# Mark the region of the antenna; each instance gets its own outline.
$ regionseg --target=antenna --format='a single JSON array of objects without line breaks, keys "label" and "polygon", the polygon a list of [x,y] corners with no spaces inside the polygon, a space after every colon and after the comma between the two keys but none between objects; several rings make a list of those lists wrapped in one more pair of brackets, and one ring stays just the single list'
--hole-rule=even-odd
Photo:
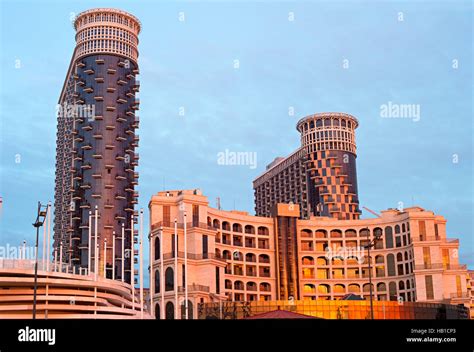
[{"label": "antenna", "polygon": [[222,210],[221,209],[220,197],[217,197],[216,200],[216,205],[218,210]]},{"label": "antenna", "polygon": [[368,211],[377,217],[381,218],[380,217],[380,215],[374,211],[364,206],[363,205],[363,209],[367,210]]}]

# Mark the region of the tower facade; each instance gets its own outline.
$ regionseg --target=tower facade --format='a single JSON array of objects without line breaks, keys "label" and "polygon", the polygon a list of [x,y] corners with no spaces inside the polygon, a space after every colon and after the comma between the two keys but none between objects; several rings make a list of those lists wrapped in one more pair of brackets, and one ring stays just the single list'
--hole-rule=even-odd
[{"label": "tower facade", "polygon": [[325,216],[343,220],[351,220],[358,219],[360,214],[357,186],[355,129],[359,126],[357,119],[349,114],[341,113],[319,113],[302,118],[297,124],[297,129],[301,135],[301,147],[286,158],[277,158],[267,168],[264,174],[254,180],[256,216],[271,216],[272,207],[279,202],[300,204],[300,217],[305,218],[312,216]]},{"label": "tower facade", "polygon": [[[89,230],[94,233],[97,225],[98,268],[101,276],[112,277],[112,271],[116,272],[115,278],[121,279],[121,266],[125,264],[125,280],[129,282],[133,255],[119,256],[123,231],[125,249],[130,249],[135,235],[133,229],[134,207],[138,200],[138,194],[135,190],[138,180],[137,168],[139,157],[137,151],[139,136],[135,133],[139,123],[137,113],[139,101],[136,95],[139,90],[138,70],[138,37],[141,27],[139,20],[132,15],[123,11],[109,8],[88,10],[79,14],[73,23],[76,33],[76,45],[59,101],[58,119],[56,174],[54,242],[56,257],[76,268],[87,268],[91,261],[89,255],[95,260],[94,251],[89,249]],[[90,214],[95,215],[96,208],[98,213],[97,224],[90,222]],[[118,255],[113,259],[112,249],[115,245]]]}]

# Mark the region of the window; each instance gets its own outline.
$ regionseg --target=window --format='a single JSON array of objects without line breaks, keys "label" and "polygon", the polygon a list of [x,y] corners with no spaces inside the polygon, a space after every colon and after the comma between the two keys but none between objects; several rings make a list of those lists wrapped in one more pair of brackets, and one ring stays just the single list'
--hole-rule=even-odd
[{"label": "window", "polygon": [[182,282],[183,290],[186,286],[186,277],[185,272],[186,274],[186,268],[184,264],[182,264]]},{"label": "window", "polygon": [[154,293],[160,293],[160,274],[159,270],[156,270],[155,272],[154,289]]},{"label": "window", "polygon": [[432,277],[431,275],[427,275],[426,274],[425,279],[426,298],[427,299],[434,299],[433,282]]},{"label": "window", "polygon": [[425,268],[430,268],[431,264],[431,258],[430,251],[430,247],[423,247],[423,259]]},{"label": "window", "polygon": [[437,240],[439,237],[438,224],[435,223],[434,225],[435,231],[435,236]]},{"label": "window", "polygon": [[156,260],[160,259],[160,238],[158,237],[155,238],[154,255],[154,259]]},{"label": "window", "polygon": [[172,302],[168,302],[166,305],[165,311],[166,319],[174,319],[174,306]]},{"label": "window", "polygon": [[392,228],[391,226],[387,226],[385,229],[385,248],[393,248],[393,235]]},{"label": "window", "polygon": [[170,224],[170,206],[163,206],[162,210],[163,212],[162,216],[163,218],[163,225],[165,226],[169,226]]},{"label": "window", "polygon": [[192,226],[194,227],[198,227],[199,225],[199,206],[197,205],[193,205],[192,208]]},{"label": "window", "polygon": [[202,240],[202,251],[203,259],[207,259],[208,257],[208,237],[207,235],[203,235]]},{"label": "window", "polygon": [[387,257],[387,262],[388,276],[394,276],[396,275],[395,268],[395,259],[393,254],[388,254]]},{"label": "window", "polygon": [[216,267],[216,273],[215,271],[216,279],[216,294],[220,294],[220,268],[218,267]]},{"label": "window", "polygon": [[421,241],[426,240],[426,228],[425,221],[420,221],[418,222],[419,226],[419,236]]},{"label": "window", "polygon": [[165,291],[173,291],[174,289],[174,272],[172,268],[170,267],[166,269],[165,274]]}]

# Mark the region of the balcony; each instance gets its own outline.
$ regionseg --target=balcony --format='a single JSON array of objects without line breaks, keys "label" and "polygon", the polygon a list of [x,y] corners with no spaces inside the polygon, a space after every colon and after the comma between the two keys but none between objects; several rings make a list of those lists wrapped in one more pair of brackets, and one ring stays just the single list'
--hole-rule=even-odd
[{"label": "balcony", "polygon": [[103,101],[104,100],[103,96],[94,96],[95,101]]},{"label": "balcony", "polygon": [[81,61],[79,61],[76,65],[76,67],[80,67],[81,68],[87,66]]},{"label": "balcony", "polygon": [[116,175],[115,178],[117,180],[126,180],[127,178],[125,176],[121,175]]},{"label": "balcony", "polygon": [[125,122],[128,120],[124,117],[119,115],[119,117],[118,115],[116,119],[117,121],[118,122]]},{"label": "balcony", "polygon": [[81,149],[85,150],[89,150],[93,148],[92,147],[90,144],[86,144],[88,145],[81,146]]},{"label": "balcony", "polygon": [[98,64],[104,64],[105,62],[105,60],[103,59],[98,58],[94,60],[96,61],[95,62]]},{"label": "balcony", "polygon": [[113,68],[108,68],[107,71],[108,74],[115,74],[117,70]]},{"label": "balcony", "polygon": [[121,61],[119,61],[117,65],[120,67],[125,67],[126,63],[127,62]]},{"label": "balcony", "polygon": [[118,103],[122,104],[127,103],[127,100],[121,97],[120,96],[117,100],[117,104]]},{"label": "balcony", "polygon": [[106,111],[115,111],[116,110],[115,106],[107,106],[106,109]]},{"label": "balcony", "polygon": [[439,270],[444,269],[444,267],[442,263],[435,263],[431,264],[425,263],[426,264],[416,265],[415,266],[414,270]]},{"label": "balcony", "polygon": [[125,157],[123,155],[117,154],[115,158],[116,160],[120,160],[121,161],[125,160]]},{"label": "balcony", "polygon": [[90,169],[92,168],[92,167],[90,163],[87,163],[85,164],[80,167],[82,169],[87,169],[85,170]]},{"label": "balcony", "polygon": [[117,82],[118,85],[122,85],[122,86],[127,84],[128,82],[126,80],[122,79],[118,79]]},{"label": "balcony", "polygon": [[95,90],[91,87],[87,87],[82,90],[86,93],[91,93]]},{"label": "balcony", "polygon": [[126,138],[122,136],[117,136],[116,139],[118,141],[126,141]]},{"label": "balcony", "polygon": [[136,92],[138,92],[140,87],[140,82],[137,80],[136,80],[132,87],[132,90]]},{"label": "balcony", "polygon": [[126,113],[126,115],[130,116],[135,117],[135,115],[133,111],[129,110],[127,110]]},{"label": "balcony", "polygon": [[109,87],[105,90],[109,93],[112,93],[116,91],[116,88],[114,87]]},{"label": "balcony", "polygon": [[115,197],[115,199],[120,200],[125,200],[126,198],[127,197],[120,194],[116,194]]},{"label": "balcony", "polygon": [[84,70],[83,72],[89,75],[93,74],[96,72],[91,68]]}]

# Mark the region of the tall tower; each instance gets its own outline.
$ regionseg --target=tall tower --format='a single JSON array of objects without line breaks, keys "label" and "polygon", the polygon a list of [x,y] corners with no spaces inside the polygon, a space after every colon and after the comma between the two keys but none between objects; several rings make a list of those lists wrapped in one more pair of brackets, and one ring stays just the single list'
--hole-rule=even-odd
[{"label": "tall tower", "polygon": [[[136,151],[139,140],[136,130],[139,123],[137,112],[140,103],[136,95],[139,89],[138,74],[138,37],[141,27],[139,20],[131,14],[116,9],[98,8],[79,13],[74,22],[76,45],[59,100],[58,117],[55,204],[54,247],[58,258],[77,268],[88,268],[89,256],[89,227],[94,234],[96,223],[89,223],[89,213],[99,212],[98,222],[99,274],[111,278],[114,266],[117,279],[121,279],[121,266],[125,264],[125,281],[130,282],[131,255],[120,257],[122,225],[125,233],[125,248],[131,250],[133,233],[132,219],[136,214],[133,206],[138,203],[138,194],[135,190],[138,180],[137,166],[139,157]],[[112,252],[114,233],[116,237],[117,258],[112,258]]]},{"label": "tall tower", "polygon": [[360,215],[357,185],[355,129],[359,126],[357,119],[349,114],[341,113],[319,113],[302,118],[297,124],[297,129],[301,134],[301,146],[306,152],[306,168],[308,197],[310,201],[311,215],[322,216],[327,216],[343,220],[358,219]]}]

